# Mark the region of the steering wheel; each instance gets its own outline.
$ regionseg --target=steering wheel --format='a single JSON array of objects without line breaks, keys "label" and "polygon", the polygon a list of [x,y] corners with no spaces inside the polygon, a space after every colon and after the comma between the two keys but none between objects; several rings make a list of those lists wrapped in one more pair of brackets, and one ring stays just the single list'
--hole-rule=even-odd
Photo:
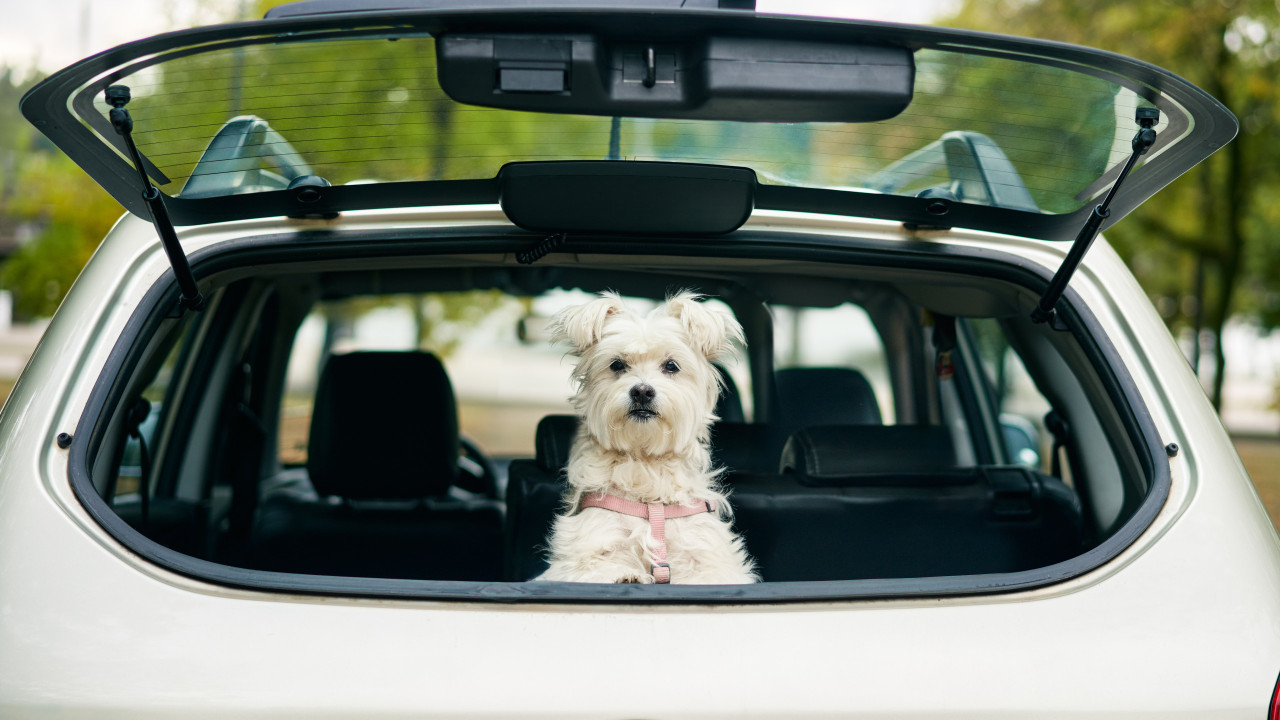
[{"label": "steering wheel", "polygon": [[456,485],[465,490],[483,495],[490,498],[497,499],[497,492],[496,471],[491,461],[470,438],[459,436],[459,443],[460,452],[458,460],[459,473]]}]

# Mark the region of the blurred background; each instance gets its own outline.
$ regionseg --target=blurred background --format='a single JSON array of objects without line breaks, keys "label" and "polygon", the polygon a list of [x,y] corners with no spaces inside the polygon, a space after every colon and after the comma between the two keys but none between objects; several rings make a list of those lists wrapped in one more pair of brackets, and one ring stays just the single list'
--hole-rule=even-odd
[{"label": "blurred background", "polygon": [[[1168,324],[1230,431],[1273,519],[1280,520],[1280,332],[1280,236],[1280,134],[1275,132],[1280,107],[1280,0],[902,0],[892,3],[857,0],[758,0],[759,10],[936,24],[1043,38],[1107,49],[1167,68],[1197,84],[1228,106],[1242,122],[1237,139],[1107,232],[1107,238],[1123,256]],[[8,3],[0,33],[0,397],[5,396],[51,316],[103,236],[123,209],[21,117],[17,102],[38,80],[82,57],[155,33],[205,24],[259,18],[277,0],[44,0],[38,3]],[[455,318],[450,318],[452,336],[435,350],[444,354],[467,352]],[[386,312],[370,306],[353,312]]]}]

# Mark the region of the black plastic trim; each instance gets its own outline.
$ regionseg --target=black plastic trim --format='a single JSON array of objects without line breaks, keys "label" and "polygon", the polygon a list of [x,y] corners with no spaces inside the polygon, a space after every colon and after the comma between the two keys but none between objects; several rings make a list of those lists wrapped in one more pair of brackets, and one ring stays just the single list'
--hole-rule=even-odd
[{"label": "black plastic trim", "polygon": [[[148,561],[174,572],[205,581],[254,590],[318,595],[493,602],[598,603],[616,601],[645,604],[782,603],[891,598],[965,596],[1012,592],[1055,584],[1088,573],[1121,554],[1149,527],[1169,496],[1171,477],[1164,446],[1134,381],[1096,319],[1071,289],[1058,308],[1093,364],[1120,414],[1150,481],[1150,489],[1132,516],[1104,542],[1076,557],[1051,566],[1009,574],[904,579],[768,583],[744,586],[674,586],[396,580],[300,575],[242,569],[187,556],[149,540],[114,513],[93,487],[88,461],[102,443],[109,409],[119,402],[127,375],[145,345],[144,341],[179,297],[173,273],[168,270],[150,289],[127,324],[94,387],[75,432],[67,467],[73,492],[87,511],[112,537]],[[595,253],[802,259],[873,266],[963,272],[1041,289],[1050,281],[1050,271],[1016,256],[983,250],[892,242],[740,230],[730,241],[657,238],[592,238],[578,249]],[[227,242],[192,253],[192,266],[202,278],[229,268],[280,262],[298,258],[355,257],[511,252],[528,244],[531,236],[507,227],[438,233],[406,231],[368,234],[317,232],[288,233]]]},{"label": "black plastic trim", "polygon": [[499,172],[502,210],[513,223],[528,230],[551,232],[605,232],[631,234],[726,234],[739,228],[752,214],[753,196],[757,183],[754,171],[740,167],[699,164],[608,160],[604,161],[564,161],[508,163]]},{"label": "black plastic trim", "polygon": [[[222,308],[229,304],[236,304],[243,299],[243,289],[230,285],[223,292],[225,298],[214,307],[201,313],[202,317],[193,318],[188,332],[200,332],[200,322],[208,322],[204,342],[216,345],[222,344],[233,323],[233,313],[224,312]],[[179,388],[172,384],[166,392],[163,403],[163,411],[174,413],[171,430],[171,442],[185,443],[196,425],[199,398],[188,395],[181,404],[175,403],[171,394]],[[173,497],[176,492],[176,478],[182,459],[180,453],[166,452],[156,477],[161,483],[156,491],[165,497]],[[176,367],[185,368],[187,362],[191,361],[190,378],[209,377],[216,362],[216,354],[204,353],[192,360],[186,356],[192,351],[188,343],[181,352],[182,358]]]},{"label": "black plastic trim", "polygon": [[[1008,57],[1071,69],[1121,83],[1146,98],[1158,98],[1165,116],[1171,116],[1166,99],[1183,107],[1195,120],[1196,141],[1184,140],[1149,160],[1116,196],[1103,230],[1235,136],[1239,124],[1225,106],[1177,75],[1139,60],[1082,46],[955,29],[821,18],[804,18],[696,9],[550,7],[515,9],[489,6],[470,10],[409,10],[393,12],[319,14],[204,27],[158,35],[97,54],[52,75],[27,93],[20,103],[23,114],[130,211],[146,218],[136,175],[121,156],[102,144],[114,142],[113,135],[96,136],[67,103],[69,97],[91,82],[95,88],[119,81],[124,64],[134,69],[190,52],[255,43],[405,33],[490,32],[594,32],[617,38],[642,38],[650,42],[704,37],[713,32],[733,36],[844,42],[865,41],[917,50],[925,48]],[[939,217],[926,211],[928,200],[870,193],[760,185],[755,207],[883,218],[924,227],[939,225]],[[461,181],[456,193],[449,182],[408,182],[324,188],[321,209],[308,202],[308,213],[430,204],[491,203],[498,201],[495,179]],[[1092,211],[1090,204],[1071,214],[1052,215],[952,202],[944,224],[1049,240],[1070,241]],[[296,214],[299,191],[275,191],[217,198],[170,198],[166,204],[176,225]]]},{"label": "black plastic trim", "polygon": [[[976,367],[971,366],[966,357],[965,349],[960,346],[959,328],[957,328],[957,344],[951,354],[954,370],[952,381],[958,394],[962,399],[961,403],[972,446],[979,464],[988,465],[998,462],[995,456],[996,446],[1003,443],[1002,439],[992,437],[988,428],[980,416],[978,395],[975,384],[981,380],[975,380],[975,375],[985,372],[980,366]],[[998,414],[998,407],[991,405],[992,409]]]}]

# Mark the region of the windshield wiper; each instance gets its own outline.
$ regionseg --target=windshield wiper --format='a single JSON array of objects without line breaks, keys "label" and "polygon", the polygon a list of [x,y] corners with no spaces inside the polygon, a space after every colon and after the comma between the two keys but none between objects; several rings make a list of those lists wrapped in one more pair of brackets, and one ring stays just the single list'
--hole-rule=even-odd
[{"label": "windshield wiper", "polygon": [[1051,280],[1048,287],[1030,316],[1033,322],[1042,323],[1055,318],[1057,302],[1065,290],[1069,280],[1099,232],[1100,226],[1110,213],[1109,206],[1120,187],[1140,157],[1155,143],[1157,134],[1154,128],[1159,119],[1159,110],[1154,107],[1138,107],[1134,118],[1140,128],[1132,141],[1132,153],[1102,203],[1095,208],[1075,239],[1067,256]]},{"label": "windshield wiper", "polygon": [[107,102],[112,108],[109,113],[111,123],[116,132],[122,136],[143,187],[142,197],[148,208],[151,219],[170,262],[182,295],[179,305],[194,310],[201,310],[207,302],[199,289],[164,203],[162,194],[151,182],[144,169],[142,158],[132,138],[133,121],[125,107],[131,99],[130,89],[122,84],[106,87],[105,96]]}]

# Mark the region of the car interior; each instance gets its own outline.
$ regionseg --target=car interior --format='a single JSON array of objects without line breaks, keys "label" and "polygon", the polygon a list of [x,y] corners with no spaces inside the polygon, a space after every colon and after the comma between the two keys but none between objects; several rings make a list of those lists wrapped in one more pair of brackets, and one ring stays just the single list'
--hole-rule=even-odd
[{"label": "car interior", "polygon": [[[1068,282],[1095,236],[1234,132],[1215,102],[1140,63],[1074,48],[929,29],[713,12],[589,11],[567,18],[544,11],[367,13],[324,2],[274,10],[263,24],[192,29],[122,55],[87,60],[28,95],[23,110],[134,215],[150,217],[173,270],[152,285],[114,349],[69,447],[72,487],[93,518],[141,555],[180,573],[255,589],[490,599],[604,597],[539,582],[548,528],[564,497],[563,471],[577,427],[570,408],[572,359],[546,335],[555,312],[608,289],[643,307],[689,289],[738,318],[747,342],[721,370],[725,384],[710,441],[738,530],[761,570],[763,592],[656,589],[656,598],[760,599],[978,593],[1036,586],[1078,575],[1119,554],[1155,515],[1169,485],[1165,449],[1126,366]],[[1014,254],[1072,243],[1061,264]],[[607,597],[640,598],[635,587]]]},{"label": "car interior", "polygon": [[1038,295],[1019,282],[954,269],[920,268],[905,259],[860,263],[797,253],[786,259],[708,254],[552,254],[536,264],[517,264],[507,252],[482,252],[437,251],[429,237],[410,241],[413,252],[344,256],[345,248],[286,262],[236,261],[208,277],[210,305],[202,312],[150,318],[113,387],[121,401],[107,408],[102,442],[89,467],[94,489],[120,519],[158,545],[193,558],[247,571],[344,578],[524,583],[545,570],[544,543],[564,490],[563,472],[577,423],[567,403],[572,357],[548,340],[545,323],[554,310],[608,288],[643,306],[690,287],[738,318],[748,339],[735,362],[727,363],[711,447],[730,497],[734,522],[766,583],[985,576],[1054,566],[1082,555],[1120,528],[1145,496],[1150,481],[1122,402],[1086,337],[1027,319]]}]

